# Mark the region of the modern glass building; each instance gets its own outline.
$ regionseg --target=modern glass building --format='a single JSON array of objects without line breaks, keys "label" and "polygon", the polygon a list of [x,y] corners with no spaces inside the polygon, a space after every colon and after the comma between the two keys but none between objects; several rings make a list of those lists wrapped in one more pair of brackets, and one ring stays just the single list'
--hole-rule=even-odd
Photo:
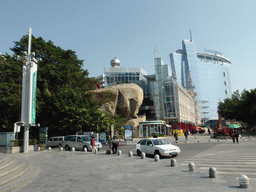
[{"label": "modern glass building", "polygon": [[201,117],[202,123],[209,120],[218,120],[218,115],[217,110],[218,102],[222,101],[226,98],[231,96],[231,88],[229,66],[231,63],[228,59],[223,57],[222,54],[216,51],[206,51],[206,53],[196,53],[195,44],[192,39],[190,40],[182,40],[182,49],[177,50],[176,53],[170,53],[170,61],[172,69],[178,82],[187,90],[195,90],[200,108],[201,113]]}]

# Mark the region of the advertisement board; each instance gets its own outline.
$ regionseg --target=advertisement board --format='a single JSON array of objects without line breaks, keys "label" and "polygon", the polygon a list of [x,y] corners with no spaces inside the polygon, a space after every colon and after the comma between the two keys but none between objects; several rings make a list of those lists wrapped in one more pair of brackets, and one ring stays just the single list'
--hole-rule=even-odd
[{"label": "advertisement board", "polygon": [[124,126],[125,130],[125,140],[128,141],[132,141],[133,139],[133,126],[129,125],[128,126]]}]

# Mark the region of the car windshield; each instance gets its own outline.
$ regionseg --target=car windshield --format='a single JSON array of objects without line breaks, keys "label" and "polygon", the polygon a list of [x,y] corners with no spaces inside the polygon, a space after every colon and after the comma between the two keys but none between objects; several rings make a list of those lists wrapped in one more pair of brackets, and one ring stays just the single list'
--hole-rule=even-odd
[{"label": "car windshield", "polygon": [[155,146],[156,145],[165,145],[169,144],[166,140],[162,139],[154,139],[156,140],[152,140]]}]

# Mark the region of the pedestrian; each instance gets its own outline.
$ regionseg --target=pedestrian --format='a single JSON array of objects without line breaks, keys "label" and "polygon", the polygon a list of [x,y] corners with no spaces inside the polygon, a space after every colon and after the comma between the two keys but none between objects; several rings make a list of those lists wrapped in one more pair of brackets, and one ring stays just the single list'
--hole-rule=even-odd
[{"label": "pedestrian", "polygon": [[117,150],[118,146],[119,148],[119,143],[120,142],[116,141],[116,136],[114,136],[112,143],[112,148],[113,154],[116,154]]},{"label": "pedestrian", "polygon": [[188,140],[187,136],[188,138],[188,129],[187,129],[184,134],[185,136],[186,142]]},{"label": "pedestrian", "polygon": [[210,128],[208,128],[208,134],[211,134]]},{"label": "pedestrian", "polygon": [[174,133],[175,140],[176,144],[178,141],[178,136],[177,132]]},{"label": "pedestrian", "polygon": [[157,134],[155,133],[154,132],[153,138],[158,138]]},{"label": "pedestrian", "polygon": [[93,153],[95,153],[96,145],[94,140],[94,136],[92,134],[91,139],[92,154]]},{"label": "pedestrian", "polygon": [[239,141],[238,142],[239,134],[236,130],[234,135],[236,139],[237,145]]}]

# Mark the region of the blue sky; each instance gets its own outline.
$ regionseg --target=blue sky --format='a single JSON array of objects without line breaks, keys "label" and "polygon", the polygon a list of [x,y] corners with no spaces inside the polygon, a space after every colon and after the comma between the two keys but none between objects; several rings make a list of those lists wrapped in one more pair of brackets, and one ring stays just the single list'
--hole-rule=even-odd
[{"label": "blue sky", "polygon": [[121,62],[121,67],[141,67],[150,74],[154,74],[154,46],[158,51],[158,56],[163,58],[164,62],[170,65],[169,54],[180,48],[182,40],[190,38],[189,29],[191,29],[197,52],[202,52],[206,49],[221,51],[224,57],[228,58],[233,63],[230,67],[232,91],[256,88],[256,51],[256,38],[255,34],[256,18],[256,1],[252,0],[243,1],[239,0],[148,0],[97,0],[1,0],[0,5],[0,19],[1,23],[0,34],[0,50],[2,54],[8,53],[12,55],[10,48],[14,46],[13,41],[19,41],[22,36],[28,33],[30,26],[35,37],[41,36],[46,41],[52,40],[56,45],[64,49],[70,49],[76,52],[78,58],[84,60],[84,68],[88,70],[91,77],[100,76],[103,72],[105,67],[110,67],[110,61],[116,56]]}]

